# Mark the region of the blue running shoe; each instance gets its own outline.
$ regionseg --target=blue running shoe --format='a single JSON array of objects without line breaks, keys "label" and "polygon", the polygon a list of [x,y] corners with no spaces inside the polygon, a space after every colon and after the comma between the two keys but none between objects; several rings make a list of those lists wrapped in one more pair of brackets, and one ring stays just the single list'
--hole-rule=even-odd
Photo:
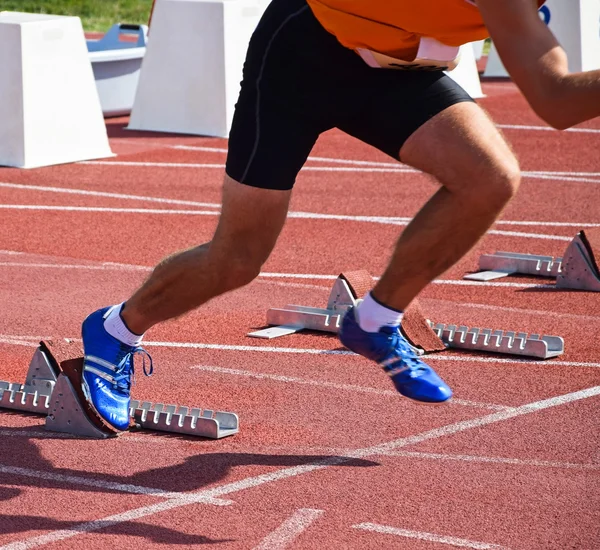
[{"label": "blue running shoe", "polygon": [[367,332],[361,329],[355,317],[355,308],[351,307],[344,317],[339,332],[339,337],[343,345],[352,351],[379,363],[391,378],[398,392],[406,397],[423,403],[436,404],[447,402],[452,396],[452,392],[450,388],[437,374],[432,368],[421,360],[407,341],[400,332],[399,327],[383,327],[376,333]]},{"label": "blue running shoe", "polygon": [[118,430],[127,430],[129,426],[130,389],[134,372],[133,358],[135,354],[140,353],[148,357],[150,364],[148,372],[144,361],[144,375],[151,376],[153,369],[151,356],[141,347],[126,345],[109,334],[104,327],[104,321],[114,306],[101,309],[89,315],[82,324],[82,333],[84,352],[84,363],[82,385],[83,392],[87,399],[99,415],[108,423]]}]

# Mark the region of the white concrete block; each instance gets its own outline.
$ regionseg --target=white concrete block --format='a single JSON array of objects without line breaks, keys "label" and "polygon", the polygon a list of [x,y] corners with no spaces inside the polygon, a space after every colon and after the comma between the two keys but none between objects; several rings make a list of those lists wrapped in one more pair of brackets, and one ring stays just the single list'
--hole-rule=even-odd
[{"label": "white concrete block", "polygon": [[[540,10],[540,16],[546,23],[558,41],[567,53],[570,72],[576,72],[600,69],[600,0],[548,0]],[[489,77],[505,77],[509,76],[499,57],[497,50],[492,43],[484,76]]]},{"label": "white concrete block", "polygon": [[251,36],[268,4],[269,0],[157,0],[153,14],[149,40],[141,71],[128,129],[227,137],[230,129],[235,105],[239,95],[243,64]]},{"label": "white concrete block", "polygon": [[12,12],[0,12],[0,121],[0,165],[30,168],[112,156],[80,18]]}]

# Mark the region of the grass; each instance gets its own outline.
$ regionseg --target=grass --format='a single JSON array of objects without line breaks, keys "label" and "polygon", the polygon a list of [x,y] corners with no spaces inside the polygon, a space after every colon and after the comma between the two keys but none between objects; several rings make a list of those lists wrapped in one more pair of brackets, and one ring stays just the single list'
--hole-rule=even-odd
[{"label": "grass", "polygon": [[0,11],[13,11],[59,15],[70,15],[80,17],[85,31],[106,32],[114,23],[144,24],[148,23],[151,8],[153,0],[0,0]]}]

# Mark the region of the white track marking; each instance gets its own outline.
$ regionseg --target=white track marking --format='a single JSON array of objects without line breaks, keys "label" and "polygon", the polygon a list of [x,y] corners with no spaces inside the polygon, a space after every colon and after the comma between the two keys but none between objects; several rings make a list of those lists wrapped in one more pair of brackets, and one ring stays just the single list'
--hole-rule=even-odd
[{"label": "white track marking", "polygon": [[[351,166],[337,166],[333,167],[325,166],[304,166],[301,171],[332,172],[354,172],[377,173],[416,173],[417,171],[405,168],[398,164],[387,163],[370,164],[364,167],[355,164],[358,161],[345,161],[341,159],[332,160],[327,161],[334,163],[347,163]],[[172,168],[215,169],[224,169],[225,164],[205,163],[156,162],[142,161],[83,161],[78,163],[86,165],[119,166],[139,167]],[[572,181],[585,183],[589,182],[594,183],[600,183],[600,179],[581,178],[577,177],[571,177],[550,172],[543,174],[536,172],[522,171],[521,175],[526,178],[541,179],[550,179],[560,181]]]},{"label": "white track marking", "polygon": [[499,545],[474,541],[448,536],[443,536],[435,534],[409,530],[371,523],[363,523],[352,526],[353,528],[372,532],[417,539],[444,544],[457,547],[463,547],[478,550],[508,550],[507,548]]},{"label": "white track marking", "polygon": [[[85,195],[128,200],[153,202],[166,204],[216,208],[220,209],[221,204],[173,199],[162,197],[157,197],[138,195],[129,195],[107,192],[92,191],[79,189],[6,183],[0,182],[0,187],[13,188],[38,192],[48,192],[63,193],[87,196]],[[394,225],[405,225],[411,221],[410,217],[350,215],[341,215],[290,211],[287,216],[298,218],[315,219],[337,219],[357,221],[366,221]],[[495,225],[546,227],[573,227],[577,228],[594,227],[600,227],[600,222],[565,222],[528,220],[524,221],[514,220],[497,220]],[[20,252],[10,252],[14,254],[20,254]],[[0,253],[9,253],[6,251],[0,251]],[[190,212],[189,209],[183,212]]]},{"label": "white track marking", "polygon": [[529,174],[555,175],[561,175],[575,177],[600,177],[600,172],[570,172],[566,171],[562,172],[552,171],[533,171],[529,172]]},{"label": "white track marking", "polygon": [[20,339],[14,338],[8,338],[0,336],[0,344],[12,345],[16,345],[28,347],[37,347],[37,345],[39,344],[28,341]]},{"label": "white track marking", "polygon": [[170,215],[190,215],[213,216],[219,216],[221,212],[217,210],[211,211],[155,209],[111,207],[68,206],[48,205],[28,205],[6,204],[0,204],[0,209],[9,210],[51,211],[55,211],[95,213],[130,213],[147,214]]},{"label": "white track marking", "polygon": [[533,365],[544,367],[544,368],[560,366],[575,367],[583,367],[600,368],[600,363],[592,362],[577,362],[561,361],[553,359],[545,360],[536,360],[520,359],[516,358],[512,359],[500,357],[490,357],[478,356],[460,355],[444,352],[437,354],[426,355],[427,360],[434,360],[463,362],[492,363],[505,363],[510,364]]},{"label": "white track marking", "polygon": [[[0,209],[9,210],[54,211],[93,213],[129,213],[160,215],[220,216],[220,211],[216,210],[205,211],[197,210],[180,210],[110,207],[68,206],[48,205],[0,204]],[[403,226],[408,225],[408,221],[372,216],[359,216],[296,212],[288,212],[288,218],[313,219],[364,222]],[[553,240],[568,242],[572,241],[573,237],[555,235],[498,230],[488,230],[488,234],[532,239]]]},{"label": "white track marking", "polygon": [[152,342],[144,341],[144,346],[168,347],[200,349],[207,349],[225,351],[252,351],[278,353],[305,354],[314,355],[355,355],[352,351],[341,350],[308,349],[281,347],[259,346],[230,345],[195,343],[171,342],[159,342],[161,341]]},{"label": "white track marking", "polygon": [[[89,478],[81,476],[61,474],[53,472],[41,471],[24,468],[2,465],[0,463],[0,473],[45,480],[81,486],[94,487],[110,491],[115,491],[171,499],[190,499],[190,503],[196,502],[196,496],[192,493],[172,492],[159,489]],[[203,503],[222,506],[231,505],[232,501],[221,499],[206,499]]]},{"label": "white track marking", "polygon": [[[182,168],[205,169],[224,169],[226,164],[200,163],[159,162],[123,161],[115,161],[111,162],[105,161],[82,161],[77,164],[92,165],[115,166],[142,167],[165,168]],[[301,171],[330,172],[355,172],[378,173],[405,173],[408,171],[397,165],[392,168],[382,167],[338,166],[334,167],[318,166],[304,166]]]},{"label": "white track marking", "polygon": [[[559,131],[551,127],[544,126],[526,125],[504,124],[497,124],[498,127],[504,129],[518,130],[535,131],[547,131],[554,132],[558,133]],[[570,128],[560,132],[581,133],[600,133],[600,129],[588,128]]]},{"label": "white track marking", "polygon": [[422,452],[399,451],[391,451],[384,456],[449,461],[459,461],[483,463],[494,463],[521,466],[547,467],[551,468],[585,470],[600,470],[600,464],[573,463],[553,461],[547,461],[531,459],[521,459],[501,457],[492,457],[472,455],[445,454]]},{"label": "white track marking", "polygon": [[[494,413],[481,417],[458,422],[388,442],[350,452],[345,456],[328,457],[311,463],[282,469],[195,492],[189,495],[216,498],[309,473],[350,462],[354,459],[365,459],[425,441],[437,439],[537,412],[547,409],[600,395],[600,385],[590,388],[527,404],[515,408]],[[148,517],[164,511],[179,508],[191,504],[174,498],[161,503],[136,509],[101,519],[76,525],[72,529],[56,531],[0,547],[0,550],[23,550],[48,544],[144,517]]]},{"label": "white track marking", "polygon": [[[316,380],[266,373],[257,373],[252,371],[205,365],[196,365],[189,368],[202,371],[245,377],[261,380],[270,380],[287,383],[293,383],[301,385],[305,385],[364,393],[374,394],[396,398],[400,397],[397,391],[393,390],[386,390],[370,387],[346,384],[342,384],[328,381]],[[504,410],[513,407],[486,403],[482,403],[452,398],[450,405],[466,406],[494,410]]]},{"label": "white track marking", "polygon": [[[152,271],[154,267],[139,266],[107,262],[95,265],[93,264],[65,264],[43,263],[17,262],[0,262],[0,267],[9,267],[49,269],[76,269],[80,270],[117,271]],[[432,280],[432,284],[454,285],[458,286],[495,287],[526,289],[532,288],[549,289],[555,288],[553,284],[515,283],[491,281],[449,280]],[[280,273],[260,273],[259,276],[264,278],[314,280],[336,280],[337,276],[331,275]],[[380,279],[378,277],[374,277],[375,281]]]},{"label": "white track marking", "polygon": [[554,240],[566,242],[571,242],[573,239],[573,237],[566,236],[552,235],[532,233],[519,232],[499,230],[488,230],[487,234],[506,236],[528,238],[533,238],[549,240]]},{"label": "white track marking", "polygon": [[322,516],[324,512],[323,510],[309,509],[299,509],[276,529],[264,538],[253,550],[283,550],[303,532],[316,520]]},{"label": "white track marking", "polygon": [[0,266],[7,267],[35,268],[62,269],[88,270],[111,271],[152,271],[153,268],[148,267],[119,265],[102,264],[98,265],[88,264],[61,264],[14,262],[0,262]]},{"label": "white track marking", "polygon": [[188,505],[190,504],[177,499],[171,499],[159,503],[131,510],[130,511],[75,525],[72,529],[67,529],[49,532],[49,533],[24,540],[13,542],[0,547],[0,550],[26,550],[68,539],[91,532],[130,522],[162,512]]},{"label": "white track marking", "polygon": [[322,285],[307,284],[299,283],[287,283],[279,281],[267,280],[263,280],[257,279],[255,282],[259,284],[274,284],[278,286],[290,288],[295,288],[314,289],[326,291],[331,291],[330,287]]},{"label": "white track marking", "polygon": [[439,284],[461,286],[475,286],[496,287],[528,289],[538,288],[539,289],[552,289],[556,287],[553,283],[544,284],[524,283],[501,282],[493,281],[483,281],[461,280],[434,280],[431,284]]},{"label": "white track marking", "polygon": [[[153,347],[159,347],[227,351],[234,351],[268,353],[283,353],[317,355],[328,355],[361,357],[353,352],[345,350],[334,349],[298,348],[266,346],[231,345],[187,342],[144,341],[144,346]],[[498,363],[542,366],[546,368],[555,366],[600,368],[600,363],[559,361],[555,359],[543,360],[533,360],[514,358],[475,356],[464,354],[459,355],[446,352],[429,354],[425,358],[429,360],[455,361],[460,363],[471,362],[492,364]],[[29,341],[50,340],[56,337],[42,337],[7,335],[0,334],[0,339],[4,338],[10,340],[21,341],[25,343]],[[69,338],[74,342],[81,342],[81,339]]]},{"label": "white track marking", "polygon": [[220,208],[222,204],[173,199],[169,198],[153,197],[97,191],[46,186],[28,185],[0,182],[0,188],[12,188],[31,191],[42,192],[48,192],[100,197],[130,200],[135,200],[167,204],[192,206],[199,207],[211,207]]},{"label": "white track marking", "polygon": [[533,179],[550,180],[557,180],[567,182],[590,183],[595,183],[600,184],[600,179],[591,179],[593,178],[576,177],[558,176],[536,173],[530,174],[523,173],[522,175],[529,178]]}]

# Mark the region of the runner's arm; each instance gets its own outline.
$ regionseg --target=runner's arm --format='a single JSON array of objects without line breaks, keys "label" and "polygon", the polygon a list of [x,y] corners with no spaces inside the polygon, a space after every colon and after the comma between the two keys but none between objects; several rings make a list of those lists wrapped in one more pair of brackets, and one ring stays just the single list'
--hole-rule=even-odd
[{"label": "runner's arm", "polygon": [[508,72],[536,113],[550,125],[558,129],[565,129],[587,120],[600,116],[600,70],[575,73],[569,73],[566,53],[543,21],[538,17],[536,0],[478,0],[477,5],[483,17],[489,33]]}]

